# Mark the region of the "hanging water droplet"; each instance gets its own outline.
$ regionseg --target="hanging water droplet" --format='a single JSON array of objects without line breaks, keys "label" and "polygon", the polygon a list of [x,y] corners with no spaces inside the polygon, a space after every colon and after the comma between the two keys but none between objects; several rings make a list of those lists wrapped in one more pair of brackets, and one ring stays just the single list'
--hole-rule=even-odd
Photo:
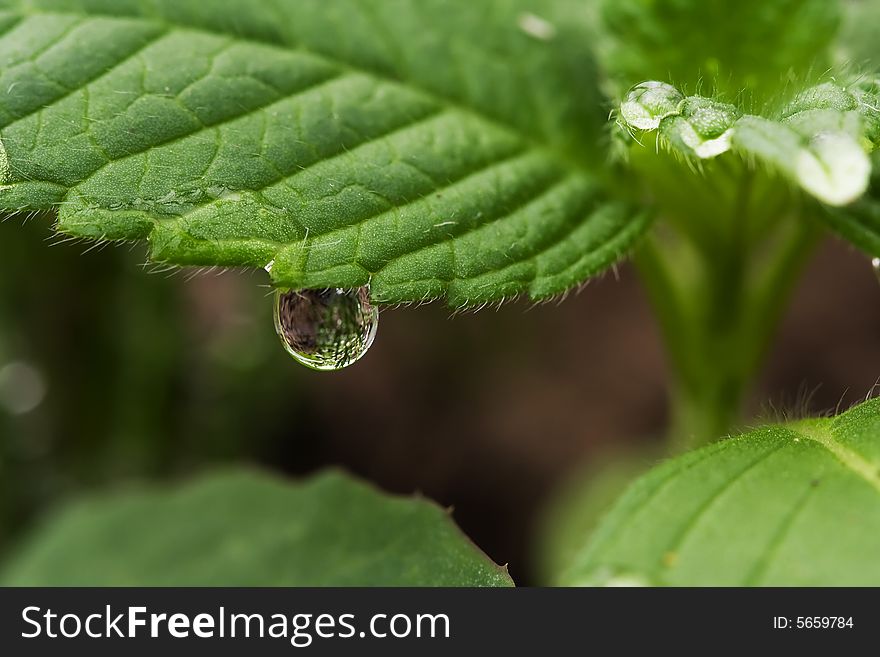
[{"label": "hanging water droplet", "polygon": [[370,301],[368,285],[350,290],[338,288],[310,290],[277,290],[275,301],[275,322],[276,330],[286,350],[295,360],[312,369],[326,371],[339,370],[352,364],[365,355],[374,340],[378,325],[379,309]]},{"label": "hanging water droplet", "polygon": [[872,267],[877,278],[880,283],[880,258],[872,258]]}]

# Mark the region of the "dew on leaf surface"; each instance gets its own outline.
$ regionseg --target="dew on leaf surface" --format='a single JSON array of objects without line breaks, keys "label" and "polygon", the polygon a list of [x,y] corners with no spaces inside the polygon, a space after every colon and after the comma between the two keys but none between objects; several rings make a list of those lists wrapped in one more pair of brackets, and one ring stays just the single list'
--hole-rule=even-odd
[{"label": "dew on leaf surface", "polygon": [[369,286],[354,289],[335,288],[303,290],[280,290],[276,291],[274,316],[276,330],[286,351],[297,361],[310,368],[323,371],[334,371],[349,366],[364,356],[372,344],[377,330],[379,314],[378,307],[370,301]]},{"label": "dew on leaf surface", "polygon": [[625,124],[632,128],[643,130],[656,130],[664,118],[677,114],[684,97],[674,86],[658,81],[646,81],[635,86],[630,89],[620,107],[621,117]]}]

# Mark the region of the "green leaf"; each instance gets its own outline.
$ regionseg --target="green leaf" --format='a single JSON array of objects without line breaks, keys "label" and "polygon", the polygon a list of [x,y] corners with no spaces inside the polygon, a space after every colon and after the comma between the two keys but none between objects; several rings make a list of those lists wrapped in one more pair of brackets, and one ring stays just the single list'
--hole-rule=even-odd
[{"label": "green leaf", "polygon": [[734,2],[695,0],[602,0],[603,17],[609,39],[602,50],[604,66],[621,82],[623,90],[645,79],[666,79],[690,93],[698,92],[703,85],[731,100],[743,94],[758,103],[773,95],[794,68],[798,71],[826,69],[829,61],[828,47],[835,35],[839,21],[840,7],[836,0],[741,0]]},{"label": "green leaf", "polygon": [[633,480],[645,473],[659,461],[659,453],[655,447],[642,451],[624,451],[602,457],[582,468],[561,484],[546,505],[540,521],[536,551],[538,574],[542,585],[559,586],[559,576],[570,569],[582,552],[585,541],[595,530],[600,522]]},{"label": "green leaf", "polygon": [[36,532],[0,574],[2,585],[183,586],[506,586],[513,584],[504,569],[496,566],[458,531],[445,511],[428,501],[387,496],[339,473],[330,472],[295,485],[251,472],[230,472],[204,477],[193,483],[169,490],[147,490],[97,498],[75,504]]},{"label": "green leaf", "polygon": [[372,286],[373,298],[387,303],[448,297],[453,305],[473,304],[524,292],[537,299],[559,293],[617,261],[645,228],[646,218],[607,198],[597,174],[606,156],[601,139],[605,118],[591,56],[591,37],[578,21],[556,21],[557,0],[499,0],[449,3],[438,0],[263,0],[0,0],[0,89],[0,132],[7,156],[7,181],[0,195],[0,208],[11,212],[60,207],[58,229],[73,236],[109,240],[149,239],[154,260],[181,265],[268,266],[276,286],[296,288]]},{"label": "green leaf", "polygon": [[578,585],[629,584],[693,586],[879,586],[880,578],[880,399],[874,399],[835,418],[824,418],[759,429],[669,461],[637,481],[619,501],[578,558],[577,565],[564,575],[564,583]]},{"label": "green leaf", "polygon": [[847,205],[857,199],[867,190],[872,167],[868,154],[880,141],[880,98],[876,85],[854,84],[847,88],[830,82],[808,88],[799,93],[779,112],[770,118],[743,114],[736,106],[700,96],[684,97],[668,84],[657,82],[644,82],[629,90],[620,108],[620,123],[629,130],[657,131],[662,144],[688,159],[698,160],[711,159],[733,150],[751,162],[762,164],[782,174],[814,197],[831,206]]}]

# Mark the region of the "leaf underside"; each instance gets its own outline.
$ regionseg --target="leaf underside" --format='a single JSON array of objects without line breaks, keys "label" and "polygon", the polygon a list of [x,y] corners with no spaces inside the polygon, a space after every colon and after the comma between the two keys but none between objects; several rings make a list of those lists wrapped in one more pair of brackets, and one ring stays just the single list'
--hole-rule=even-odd
[{"label": "leaf underside", "polygon": [[506,570],[495,565],[459,532],[445,511],[428,501],[387,496],[340,473],[330,472],[295,485],[251,472],[228,472],[207,476],[178,489],[132,492],[81,502],[68,509],[39,530],[0,575],[2,585],[27,586],[220,586],[511,586]]},{"label": "leaf underside", "polygon": [[452,305],[470,305],[524,293],[536,299],[558,294],[618,260],[646,227],[646,217],[606,197],[595,172],[601,170],[603,110],[590,51],[591,39],[575,22],[553,24],[549,1],[545,18],[522,12],[518,0],[450,4],[436,0],[335,0],[204,0],[0,0],[0,133],[7,158],[0,208],[8,213],[58,208],[58,230],[72,236],[103,240],[149,240],[153,260],[174,264],[267,267],[276,286],[302,288],[371,286],[373,299],[383,302],[419,301],[446,296]]},{"label": "leaf underside", "polygon": [[690,586],[879,586],[880,578],[880,400],[874,399],[837,417],[812,420],[761,429],[713,445],[667,462],[636,482],[611,511],[563,581],[575,585],[631,584]]}]

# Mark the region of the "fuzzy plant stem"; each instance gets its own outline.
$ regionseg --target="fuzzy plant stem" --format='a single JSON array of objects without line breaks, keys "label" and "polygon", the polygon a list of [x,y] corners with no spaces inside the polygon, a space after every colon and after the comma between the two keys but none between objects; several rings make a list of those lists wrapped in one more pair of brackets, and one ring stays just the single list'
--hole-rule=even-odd
[{"label": "fuzzy plant stem", "polygon": [[745,176],[739,189],[740,201],[731,215],[707,217],[700,222],[701,232],[692,231],[693,223],[662,218],[636,255],[637,266],[659,321],[673,375],[671,402],[670,450],[683,451],[729,435],[743,422],[742,409],[748,388],[763,360],[794,283],[821,232],[816,223],[794,208],[763,222],[762,230],[756,231],[746,215],[750,208],[750,178]]}]

